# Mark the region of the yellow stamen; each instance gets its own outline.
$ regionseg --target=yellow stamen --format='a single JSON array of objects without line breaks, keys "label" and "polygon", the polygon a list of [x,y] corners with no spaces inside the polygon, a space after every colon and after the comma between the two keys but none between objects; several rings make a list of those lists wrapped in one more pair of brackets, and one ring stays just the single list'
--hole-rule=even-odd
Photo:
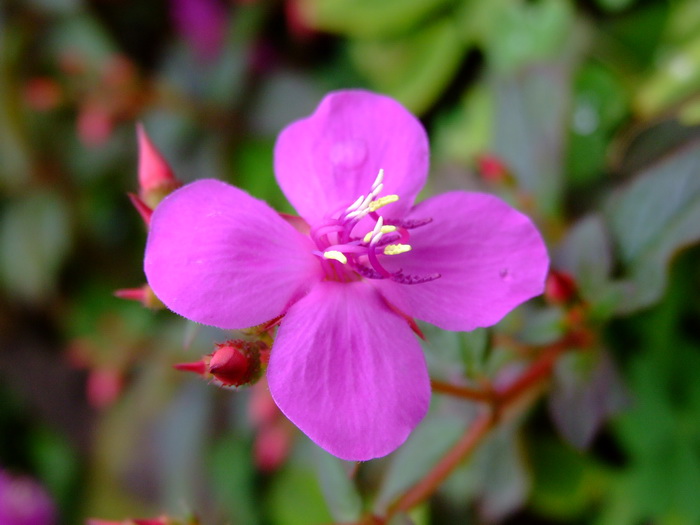
[{"label": "yellow stamen", "polygon": [[330,250],[323,253],[324,258],[337,261],[343,264],[347,264],[347,258],[342,252],[335,250]]},{"label": "yellow stamen", "polygon": [[405,244],[389,244],[384,249],[384,255],[395,255],[408,252],[412,249],[411,245]]},{"label": "yellow stamen", "polygon": [[[381,226],[380,231],[382,233],[390,233],[396,231],[396,227],[392,225]],[[368,243],[372,238],[375,233],[374,231],[372,232],[368,232],[363,239],[363,242]]]},{"label": "yellow stamen", "polygon": [[368,207],[370,212],[374,212],[382,207],[395,202],[399,201],[399,196],[394,194],[395,195],[388,195],[375,200],[369,203]]}]

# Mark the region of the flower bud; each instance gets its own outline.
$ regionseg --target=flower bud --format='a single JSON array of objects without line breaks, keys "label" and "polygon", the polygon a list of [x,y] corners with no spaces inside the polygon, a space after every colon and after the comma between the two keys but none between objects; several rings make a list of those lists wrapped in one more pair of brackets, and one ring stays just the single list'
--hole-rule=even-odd
[{"label": "flower bud", "polygon": [[124,383],[124,379],[121,371],[116,368],[101,367],[91,369],[88,375],[87,382],[87,398],[92,407],[98,409],[102,409],[107,407],[116,401],[123,389]]},{"label": "flower bud", "polygon": [[567,273],[555,270],[551,270],[546,280],[544,296],[547,301],[553,304],[559,304],[561,305],[570,303],[577,298],[577,286],[572,276]]},{"label": "flower bud", "polygon": [[175,364],[174,368],[178,370],[193,372],[213,380],[216,384],[226,387],[232,386],[236,387],[257,382],[260,378],[269,358],[269,349],[267,345],[260,341],[231,340],[224,343],[216,343],[216,349],[212,354],[205,356],[199,361]]},{"label": "flower bud", "polygon": [[224,343],[219,343],[209,362],[209,373],[220,383],[224,386],[239,386],[257,381],[260,377],[262,371],[261,362],[261,350],[268,348],[264,344],[257,342],[250,342],[242,340],[232,340]]},{"label": "flower bud", "polygon": [[476,165],[479,175],[487,182],[498,184],[508,183],[512,181],[512,177],[509,169],[502,159],[492,154],[481,154],[476,159]]},{"label": "flower bud", "polygon": [[138,123],[137,131],[139,154],[138,173],[139,187],[140,185],[139,195],[142,201],[153,210],[162,199],[182,184],[176,179],[169,165],[151,142],[142,125]]}]

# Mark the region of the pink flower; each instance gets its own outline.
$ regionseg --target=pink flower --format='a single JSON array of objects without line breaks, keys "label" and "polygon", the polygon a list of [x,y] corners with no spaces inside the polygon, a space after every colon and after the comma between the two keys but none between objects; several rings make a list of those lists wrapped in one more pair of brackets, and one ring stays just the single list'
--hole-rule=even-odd
[{"label": "pink flower", "polygon": [[327,96],[312,116],[289,125],[279,136],[275,150],[276,177],[287,198],[306,222],[285,220],[270,207],[241,190],[215,180],[203,180],[185,186],[168,196],[153,213],[145,258],[145,273],[154,292],[169,308],[188,319],[225,329],[239,329],[257,325],[284,314],[271,353],[267,376],[271,393],[280,410],[318,445],[335,455],[348,460],[365,460],[386,455],[400,446],[429,409],[430,387],[424,356],[408,321],[415,317],[449,330],[467,330],[495,324],[520,303],[542,292],[549,260],[542,238],[529,219],[492,195],[454,191],[414,205],[414,200],[426,181],[429,155],[427,136],[419,121],[397,102],[385,96],[362,91],[338,91]]},{"label": "pink flower", "polygon": [[0,468],[0,525],[53,525],[56,521],[56,510],[53,502],[44,488],[31,478],[24,476],[13,476]]}]

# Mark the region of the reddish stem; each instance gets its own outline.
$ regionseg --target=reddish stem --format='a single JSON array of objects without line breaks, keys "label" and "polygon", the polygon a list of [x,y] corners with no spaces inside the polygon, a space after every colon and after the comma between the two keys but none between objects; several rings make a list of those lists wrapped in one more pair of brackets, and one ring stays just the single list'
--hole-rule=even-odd
[{"label": "reddish stem", "polygon": [[431,381],[432,391],[475,401],[481,401],[490,402],[494,400],[494,393],[490,391],[473,388],[449,383],[433,379]]},{"label": "reddish stem", "polygon": [[455,467],[471,454],[495,424],[496,420],[491,411],[483,413],[472,423],[467,431],[426,476],[412,487],[390,506],[388,511],[387,520],[396,513],[406,511],[419,504],[429,497],[446,478],[451,474]]},{"label": "reddish stem", "polygon": [[[428,499],[459,464],[469,457],[493,428],[505,417],[514,415],[518,410],[508,411],[517,406],[520,401],[528,401],[527,395],[549,378],[557,359],[564,351],[591,342],[584,332],[573,332],[560,341],[551,345],[543,350],[540,355],[518,379],[501,391],[483,391],[436,381],[431,382],[435,391],[473,400],[489,401],[492,409],[483,413],[474,421],[460,439],[433,468],[429,473],[406,492],[389,507],[385,523],[398,512],[404,512]],[[522,403],[523,408],[530,403]]]}]

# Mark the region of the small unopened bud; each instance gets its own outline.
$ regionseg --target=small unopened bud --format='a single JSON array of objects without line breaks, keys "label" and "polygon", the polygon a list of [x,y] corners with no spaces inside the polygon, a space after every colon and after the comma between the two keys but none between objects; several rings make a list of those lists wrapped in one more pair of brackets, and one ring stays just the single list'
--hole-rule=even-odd
[{"label": "small unopened bud", "polygon": [[87,379],[87,397],[90,404],[97,409],[102,409],[107,407],[116,401],[122,391],[124,383],[124,379],[120,370],[113,368],[93,368],[90,372]]},{"label": "small unopened bud", "polygon": [[227,387],[232,386],[236,387],[257,382],[260,378],[269,358],[269,347],[264,343],[259,341],[255,342],[240,340],[231,340],[224,343],[217,343],[215,351],[198,361],[173,365],[175,369],[183,371],[193,372],[211,379],[218,385]]},{"label": "small unopened bud", "polygon": [[59,106],[63,98],[63,94],[60,85],[53,79],[49,77],[34,77],[28,81],[24,88],[24,98],[29,107],[38,111],[48,111],[54,109]]},{"label": "small unopened bud", "polygon": [[476,158],[476,164],[479,175],[486,181],[491,183],[500,184],[511,182],[512,176],[509,169],[502,159],[492,154],[482,154]]},{"label": "small unopened bud", "polygon": [[209,362],[209,371],[215,379],[224,386],[239,386],[257,381],[260,377],[262,371],[261,360],[261,352],[268,348],[261,342],[250,342],[242,340],[232,340],[224,343],[219,343]]},{"label": "small unopened bud", "polygon": [[544,296],[547,301],[553,304],[566,304],[572,302],[577,296],[577,286],[572,276],[566,273],[555,270],[551,270],[546,280]]},{"label": "small unopened bud", "polygon": [[146,284],[138,288],[115,290],[114,295],[118,298],[137,301],[147,308],[155,310],[164,309],[165,307],[163,303],[158,299],[149,285]]},{"label": "small unopened bud", "polygon": [[152,143],[141,124],[137,124],[137,132],[139,153],[138,176],[140,190],[139,195],[144,203],[153,210],[162,199],[181,185],[180,181],[176,179],[170,167],[160,153]]},{"label": "small unopened bud", "polygon": [[271,473],[280,467],[288,457],[293,443],[293,431],[286,420],[281,420],[272,425],[266,426],[259,429],[255,437],[254,444],[253,453],[255,465],[263,472]]}]

